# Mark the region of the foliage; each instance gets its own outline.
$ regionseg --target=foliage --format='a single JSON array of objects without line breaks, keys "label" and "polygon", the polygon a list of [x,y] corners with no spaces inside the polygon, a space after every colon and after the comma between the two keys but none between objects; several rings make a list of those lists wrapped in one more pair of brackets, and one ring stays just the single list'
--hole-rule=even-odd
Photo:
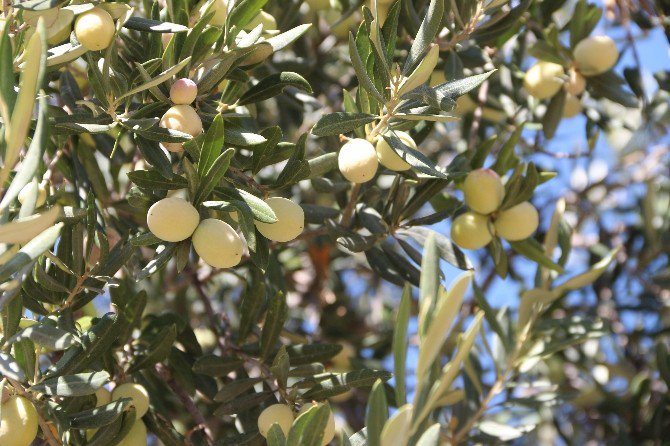
[{"label": "foliage", "polygon": [[[668,4],[616,2],[605,9],[586,1],[494,0],[374,0],[370,2],[340,0],[138,1],[91,4],[58,0],[3,3],[0,39],[0,313],[2,324],[0,367],[3,401],[17,393],[36,405],[40,428],[34,444],[116,445],[146,426],[152,445],[320,445],[326,438],[330,409],[338,415],[336,444],[373,446],[519,442],[657,444],[669,424],[670,357],[667,334],[670,216],[668,70],[647,77],[634,34],[667,26]],[[229,238],[244,241],[244,251],[229,269],[207,265],[231,246],[212,237],[208,255],[188,237],[166,242],[148,230],[147,217],[165,197],[183,197],[203,219],[223,220]],[[498,208],[485,217],[491,235],[481,249],[463,252],[449,236],[450,222],[468,210],[461,190],[469,173],[487,167],[505,180]],[[617,65],[599,73],[584,73],[584,92],[567,91],[578,43],[598,32],[604,21],[624,33]],[[395,172],[380,164],[372,181],[350,184],[339,170],[338,149],[352,137],[385,144],[411,168]],[[527,201],[540,211],[541,228],[523,240],[504,239],[491,228],[505,211]],[[90,52],[77,39],[77,19],[95,6],[110,14],[115,26],[111,45]],[[537,60],[559,64],[558,92],[545,99],[529,96],[523,74]],[[166,125],[173,83],[183,77],[198,85],[192,120]],[[555,151],[555,142],[569,123],[566,105],[576,100],[584,132],[577,152]],[[274,423],[264,438],[257,429],[260,412],[276,403],[288,404],[296,417],[289,431]],[[126,382],[140,383],[149,392],[150,408],[143,417],[136,397],[109,399],[104,390]],[[269,197],[286,197],[301,207],[278,208]],[[271,225],[300,236],[280,241]],[[164,223],[177,228],[187,218],[178,212]],[[596,153],[605,150],[610,163],[606,174]],[[298,413],[298,409],[313,401],[329,403]],[[399,132],[407,132],[417,145],[410,148]]]}]

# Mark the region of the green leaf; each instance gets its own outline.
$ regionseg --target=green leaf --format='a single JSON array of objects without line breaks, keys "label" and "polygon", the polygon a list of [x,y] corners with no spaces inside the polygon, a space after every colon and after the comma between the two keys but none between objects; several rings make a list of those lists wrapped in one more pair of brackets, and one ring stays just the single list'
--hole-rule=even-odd
[{"label": "green leaf", "polygon": [[243,361],[234,356],[222,357],[214,355],[207,355],[201,357],[196,360],[193,366],[193,371],[196,373],[214,377],[225,376],[243,365]]},{"label": "green leaf", "polygon": [[265,380],[262,378],[242,378],[223,385],[225,386],[214,396],[214,401],[223,403],[228,402],[253,388],[257,384]]},{"label": "green leaf", "polygon": [[[45,230],[31,240],[22,247],[17,254],[12,257],[9,261],[0,266],[0,281],[6,281],[12,274],[29,265],[33,262],[53,245],[59,236],[64,223],[59,223]],[[5,304],[5,295],[0,300],[0,309]]]},{"label": "green leaf", "polygon": [[[227,27],[235,26],[238,30],[242,30],[259,12],[267,2],[267,0],[243,0],[236,3],[227,18]],[[231,37],[235,38],[235,34]]]},{"label": "green leaf", "polygon": [[[122,398],[105,405],[84,411],[68,414],[68,418],[71,428],[76,429],[95,429],[110,425],[120,418],[126,409],[130,407],[132,400],[131,398]],[[135,416],[134,409],[131,414]]]},{"label": "green leaf", "polygon": [[268,38],[265,42],[269,44],[272,48],[274,53],[275,52],[279,51],[291,44],[304,34],[306,33],[308,29],[313,25],[309,24],[301,24],[285,32],[275,36]]},{"label": "green leaf", "polygon": [[385,394],[383,381],[377,380],[374,384],[370,393],[367,406],[365,424],[367,428],[367,434],[368,446],[379,446],[381,433],[384,426],[388,418],[388,407]]},{"label": "green leaf", "polygon": [[587,88],[595,98],[605,98],[629,108],[637,108],[639,105],[639,99],[630,91],[624,86],[626,81],[612,70],[596,76],[588,76]]},{"label": "green leaf", "polygon": [[300,138],[293,153],[289,159],[286,165],[278,177],[273,187],[280,188],[294,184],[310,176],[309,163],[304,159],[305,153],[305,146],[307,135],[305,132]]},{"label": "green leaf", "polygon": [[265,129],[261,131],[261,135],[267,140],[265,142],[254,147],[252,155],[252,173],[257,174],[261,168],[265,167],[273,163],[272,156],[272,152],[276,150],[278,144],[283,136],[281,128],[278,126],[273,126]]},{"label": "green leaf", "polygon": [[446,179],[450,177],[440,169],[427,157],[423,153],[404,144],[394,132],[390,132],[383,135],[384,139],[395,152],[399,156],[408,163],[416,170],[432,177]]},{"label": "green leaf", "polygon": [[431,0],[427,10],[426,15],[422,21],[402,70],[403,76],[409,74],[420,61],[427,51],[430,45],[434,40],[442,26],[442,22],[444,14],[444,6],[445,2],[442,0]]},{"label": "green leaf", "polygon": [[330,407],[326,404],[314,405],[296,419],[287,437],[287,444],[301,446],[312,446],[321,444],[324,433],[330,414]]},{"label": "green leaf", "polygon": [[412,296],[411,293],[412,289],[410,284],[406,283],[403,289],[400,304],[398,308],[393,335],[392,347],[394,363],[395,389],[396,404],[401,405],[405,403],[407,398],[406,389],[406,364],[408,345],[408,334],[409,320],[411,313]]},{"label": "green leaf", "polygon": [[312,381],[318,381],[316,384],[303,394],[303,398],[317,400],[321,400],[337,394],[343,393],[355,387],[364,387],[371,386],[378,379],[385,381],[389,380],[392,376],[390,372],[364,369],[343,373],[328,373],[321,375],[317,375],[306,380],[305,385]]},{"label": "green leaf", "polygon": [[14,107],[16,99],[16,93],[14,88],[13,51],[11,39],[9,38],[10,26],[3,26],[1,31],[0,40],[0,115],[4,122],[11,122],[11,113]]},{"label": "green leaf", "polygon": [[170,178],[166,178],[156,171],[136,170],[137,171],[128,172],[127,174],[130,180],[138,186],[150,190],[174,190],[186,188],[188,185],[187,180],[183,177],[175,175]]},{"label": "green leaf", "polygon": [[154,274],[166,266],[169,261],[174,257],[174,253],[177,245],[173,243],[159,245],[156,250],[156,256],[151,260],[147,264],[137,275],[135,279],[138,283],[143,280]]},{"label": "green leaf", "polygon": [[155,335],[155,339],[147,348],[146,352],[135,357],[135,360],[128,370],[128,373],[133,373],[137,371],[151,367],[155,364],[162,361],[167,357],[174,342],[177,337],[177,327],[173,324],[162,329]]},{"label": "green leaf", "polygon": [[292,72],[281,72],[268,75],[244,93],[239,99],[238,104],[242,105],[259,102],[276,96],[282,92],[288,87],[294,87],[312,94],[311,85],[299,74]]},{"label": "green leaf", "polygon": [[350,132],[359,127],[361,127],[378,119],[378,116],[366,113],[355,113],[335,112],[323,116],[312,129],[312,133],[317,136],[332,136]]},{"label": "green leaf", "polygon": [[216,189],[216,193],[226,199],[233,201],[242,201],[248,205],[256,220],[267,223],[275,223],[277,218],[272,209],[265,201],[252,194],[240,189],[233,189],[220,187]]},{"label": "green leaf", "polygon": [[493,70],[488,72],[444,83],[434,88],[435,91],[447,98],[455,99],[467,93],[476,88],[493,74],[497,70]]},{"label": "green leaf", "polygon": [[268,432],[267,438],[266,438],[268,446],[286,446],[286,438],[282,429],[278,423],[273,423]]},{"label": "green leaf", "polygon": [[262,331],[260,340],[261,350],[260,355],[264,360],[267,359],[278,341],[281,332],[288,315],[288,308],[284,294],[279,292],[268,302],[268,309]]},{"label": "green leaf", "polygon": [[47,375],[48,377],[64,375],[81,372],[95,361],[99,360],[105,352],[107,352],[118,337],[117,326],[117,315],[113,313],[108,313],[98,320],[82,337],[82,345],[72,347],[66,351]]},{"label": "green leaf", "polygon": [[22,57],[23,62],[20,67],[21,73],[18,93],[11,114],[11,122],[4,122],[4,145],[3,165],[0,171],[0,184],[4,184],[19,157],[20,150],[24,143],[29,131],[37,92],[42,83],[46,66],[47,47],[46,42],[46,33],[43,21],[39,21],[36,32],[30,38],[25,46],[25,50]]},{"label": "green leaf", "polygon": [[509,242],[511,247],[518,253],[531,260],[549,269],[563,274],[564,271],[562,267],[554,262],[545,254],[542,246],[535,239],[529,238],[521,241]]},{"label": "green leaf", "polygon": [[[44,94],[40,96],[39,101],[37,125],[35,130],[29,147],[19,169],[2,199],[0,203],[0,212],[7,208],[10,204],[18,195],[21,190],[35,175],[45,149],[48,138],[48,109],[47,96]],[[2,75],[2,68],[0,68],[0,75]]]},{"label": "green leaf", "polygon": [[395,234],[404,237],[410,237],[418,242],[423,246],[428,238],[432,233],[434,235],[439,255],[441,258],[450,264],[462,270],[470,270],[475,268],[469,259],[449,238],[442,234],[431,229],[423,227],[415,226],[415,227],[397,230]]},{"label": "green leaf", "polygon": [[240,305],[240,312],[241,316],[239,328],[239,338],[242,342],[251,332],[252,326],[257,322],[261,309],[265,303],[266,292],[264,283],[261,279],[258,271],[255,268],[252,273],[252,280],[245,290]]},{"label": "green leaf", "polygon": [[476,39],[481,46],[488,44],[494,47],[500,47],[515,34],[522,25],[523,21],[521,19],[523,15],[532,3],[532,0],[523,0],[513,8],[506,12],[504,16],[493,17],[488,21],[480,25],[471,36]]},{"label": "green leaf", "polygon": [[135,96],[136,94],[153,87],[157,86],[166,81],[179,72],[184,67],[190,62],[190,57],[185,59],[184,59],[174,66],[166,70],[155,77],[150,81],[133,88],[128,91],[116,99],[118,104],[122,99]]},{"label": "green leaf", "polygon": [[426,429],[420,437],[415,446],[440,446],[440,423],[435,423]]},{"label": "green leaf", "polygon": [[56,205],[45,212],[24,217],[19,214],[19,218],[8,223],[0,225],[0,243],[11,244],[28,242],[53,225],[60,215],[61,211],[60,206]]},{"label": "green leaf", "polygon": [[548,139],[553,138],[557,128],[563,116],[563,112],[566,99],[566,94],[565,90],[561,90],[558,94],[554,95],[551,99],[542,120],[542,127],[544,136]]},{"label": "green leaf", "polygon": [[248,394],[242,396],[234,400],[219,407],[214,413],[215,416],[219,416],[230,415],[247,411],[260,405],[266,401],[271,401],[276,402],[274,395],[268,391],[263,392]]},{"label": "green leaf", "polygon": [[224,142],[224,124],[223,115],[217,114],[207,132],[203,142],[198,161],[198,174],[201,178],[205,177],[207,173],[212,167],[221,153]]},{"label": "green leaf", "polygon": [[235,149],[229,148],[219,155],[214,161],[202,179],[197,192],[195,196],[194,203],[196,205],[200,203],[209,196],[214,189],[219,185],[230,165],[231,159],[235,153]]},{"label": "green leaf", "polygon": [[105,371],[99,372],[83,373],[72,375],[68,375],[51,378],[33,386],[29,390],[42,393],[49,395],[56,395],[66,397],[82,396],[94,394],[100,388],[109,381],[110,375]]},{"label": "green leaf", "polygon": [[373,82],[370,78],[356,46],[356,41],[353,35],[350,32],[349,37],[349,49],[351,61],[360,85],[374,97],[378,101],[382,103],[386,102],[383,96],[377,89]]},{"label": "green leaf", "polygon": [[126,28],[138,31],[160,33],[180,33],[188,31],[188,27],[174,23],[158,21],[136,16],[132,16],[122,25]]},{"label": "green leaf", "polygon": [[0,352],[0,375],[13,379],[19,382],[23,382],[26,377],[24,372],[16,361],[13,357],[6,353]]},{"label": "green leaf", "polygon": [[274,359],[272,365],[270,369],[278,384],[280,388],[286,388],[290,366],[288,354],[286,350],[286,347],[282,345],[279,350]]},{"label": "green leaf", "polygon": [[[160,118],[141,118],[139,119],[123,119],[119,121],[122,126],[129,130],[129,131],[152,141],[163,142],[183,142],[191,140],[193,138],[190,134],[170,129],[164,128],[159,126]],[[99,131],[107,131],[101,128],[100,127]],[[84,128],[87,132],[90,130],[85,127]]]},{"label": "green leaf", "polygon": [[78,343],[77,338],[67,331],[45,324],[37,324],[22,330],[8,340],[9,344],[24,339],[29,339],[36,344],[52,350],[64,350]]},{"label": "green leaf", "polygon": [[313,344],[299,344],[291,345],[286,347],[291,366],[295,366],[309,364],[316,362],[323,362],[328,360],[335,356],[342,350],[342,346],[339,344],[321,344],[315,343]]},{"label": "green leaf", "polygon": [[471,271],[467,271],[457,277],[446,292],[440,286],[438,297],[439,302],[435,308],[428,327],[422,340],[419,352],[419,357],[417,362],[416,373],[419,385],[416,387],[421,387],[421,383],[425,383],[425,377],[433,365],[451,330],[451,326],[460,310],[464,299],[464,295],[468,287],[472,280],[473,274]]}]

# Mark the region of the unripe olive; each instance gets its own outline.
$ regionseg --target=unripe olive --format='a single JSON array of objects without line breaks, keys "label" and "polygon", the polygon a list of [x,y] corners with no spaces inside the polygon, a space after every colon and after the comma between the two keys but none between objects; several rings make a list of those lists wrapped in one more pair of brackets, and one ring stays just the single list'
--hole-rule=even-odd
[{"label": "unripe olive", "polygon": [[492,239],[491,231],[489,228],[489,217],[473,212],[467,212],[456,217],[452,223],[451,230],[451,238],[455,244],[464,249],[478,249],[483,247],[490,243]]},{"label": "unripe olive", "polygon": [[[202,122],[196,111],[189,105],[173,105],[163,116],[160,122],[160,126],[166,128],[186,133],[192,136],[196,136],[203,132]],[[183,150],[183,143],[162,143],[165,148],[170,151],[177,152]]]},{"label": "unripe olive", "polygon": [[46,203],[47,192],[45,187],[34,182],[30,182],[23,187],[20,191],[18,195],[18,200],[22,205],[27,201],[29,196],[35,193],[35,188],[37,188],[37,196],[36,200],[35,207],[40,207]]},{"label": "unripe olive", "polygon": [[150,231],[157,237],[162,240],[170,242],[176,242],[184,240],[192,235],[199,223],[199,216],[198,212],[192,204],[185,200],[177,197],[167,197],[153,204],[149,209],[147,215],[147,224]]},{"label": "unripe olive", "polygon": [[577,96],[581,95],[585,89],[586,85],[586,81],[583,75],[577,71],[572,67],[568,72],[568,79],[564,85],[564,90],[568,93],[572,95]]},{"label": "unripe olive", "polygon": [[145,425],[142,420],[137,419],[134,423],[132,427],[123,439],[117,446],[147,446],[147,430]]},{"label": "unripe olive", "polygon": [[[387,168],[394,171],[404,171],[410,169],[411,165],[405,161],[402,157],[397,154],[384,138],[380,137],[377,142],[376,147],[377,156],[380,163]],[[395,134],[405,145],[413,149],[417,149],[417,145],[408,133],[401,131],[396,131]]]},{"label": "unripe olive", "polygon": [[339,169],[344,177],[349,181],[356,183],[364,183],[374,178],[378,168],[378,164],[377,153],[373,145],[365,139],[356,138],[350,140],[341,147],[338,157],[338,163]]},{"label": "unripe olive", "polygon": [[301,234],[304,228],[304,211],[300,205],[288,199],[281,197],[273,197],[266,200],[266,202],[274,212],[278,220],[274,223],[267,223],[255,221],[256,227],[261,234],[268,239],[279,242],[287,242],[293,240]]},{"label": "unripe olive", "polygon": [[96,407],[105,406],[103,405],[109,404],[112,400],[112,393],[104,387],[102,387],[95,391],[96,403]]},{"label": "unripe olive", "polygon": [[481,214],[489,214],[498,209],[502,202],[505,194],[505,190],[501,179],[497,173],[490,169],[481,168],[472,171],[468,174],[464,182],[463,187],[465,202],[469,208]]},{"label": "unripe olive", "polygon": [[229,268],[239,264],[243,254],[244,246],[242,240],[235,230],[228,224],[221,220],[210,218],[202,221],[193,234],[192,240],[193,246],[197,254],[208,264],[213,267],[220,268]]},{"label": "unripe olive", "polygon": [[287,435],[293,423],[294,417],[292,409],[287,404],[274,404],[264,409],[261,413],[258,419],[258,427],[260,434],[264,437],[266,437],[271,427],[274,423],[278,424],[285,435]]},{"label": "unripe olive", "polygon": [[577,44],[573,52],[576,68],[585,76],[590,76],[600,74],[605,72],[612,68],[618,60],[619,54],[616,44],[613,39],[605,35],[592,36],[582,40]]},{"label": "unripe olive", "polygon": [[112,400],[117,400],[123,398],[131,398],[136,412],[136,419],[138,420],[144,416],[147,412],[149,407],[149,395],[146,389],[142,385],[134,383],[124,383],[114,388],[112,394]]},{"label": "unripe olive", "polygon": [[539,216],[538,212],[532,204],[528,202],[523,202],[501,212],[494,221],[495,230],[497,235],[506,240],[511,241],[516,241],[523,240],[531,236],[536,230],[539,224]]},{"label": "unripe olive", "polygon": [[87,50],[94,51],[105,49],[111,44],[115,34],[115,28],[114,21],[110,14],[105,10],[95,6],[94,8],[81,14],[76,20],[74,28],[77,39]]},{"label": "unripe olive", "polygon": [[1,416],[0,425],[0,445],[5,446],[30,446],[37,435],[38,427],[38,415],[35,407],[31,401],[21,396],[12,396],[3,403],[0,409]]},{"label": "unripe olive", "polygon": [[[329,444],[333,439],[335,435],[335,423],[334,416],[331,409],[329,411],[329,417],[326,425],[324,429],[324,433],[322,439],[321,446],[325,446]],[[298,417],[299,416],[306,412],[315,405],[312,401],[303,405],[298,413]]]},{"label": "unripe olive", "polygon": [[244,27],[245,30],[250,31],[257,27],[258,25],[262,25],[262,30],[277,30],[277,23],[275,18],[270,14],[262,10]]},{"label": "unripe olive", "polygon": [[213,0],[213,1],[209,10],[210,12],[214,12],[214,15],[208,24],[215,26],[224,26],[227,18],[228,8],[227,0]]},{"label": "unripe olive", "polygon": [[566,94],[566,96],[563,108],[563,114],[562,114],[564,118],[569,118],[573,117],[577,115],[582,111],[582,107],[581,100],[577,97],[571,94]]},{"label": "unripe olive", "polygon": [[196,83],[190,79],[186,78],[180,78],[171,86],[170,93],[170,99],[174,104],[183,105],[189,105],[196,99],[198,92]]},{"label": "unripe olive", "polygon": [[564,74],[564,70],[562,66],[555,63],[544,61],[539,61],[526,72],[524,79],[524,86],[529,94],[539,99],[544,99],[552,97],[559,91],[563,84],[563,80],[561,78]]}]

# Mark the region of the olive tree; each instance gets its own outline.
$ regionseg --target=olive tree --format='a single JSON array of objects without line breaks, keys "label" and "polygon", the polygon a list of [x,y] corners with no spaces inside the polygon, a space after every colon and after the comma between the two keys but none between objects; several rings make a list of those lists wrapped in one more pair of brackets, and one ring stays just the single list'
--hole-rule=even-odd
[{"label": "olive tree", "polygon": [[[4,1],[0,29],[0,313],[1,445],[58,445],[414,445],[589,442],[660,442],[669,420],[670,355],[667,348],[669,218],[668,70],[648,75],[635,32],[652,33],[667,25],[668,5],[625,2],[603,6],[582,0],[305,0],[168,0],[86,3],[63,0]],[[555,150],[567,133],[581,141],[580,148]],[[600,150],[611,160],[604,175]]]}]

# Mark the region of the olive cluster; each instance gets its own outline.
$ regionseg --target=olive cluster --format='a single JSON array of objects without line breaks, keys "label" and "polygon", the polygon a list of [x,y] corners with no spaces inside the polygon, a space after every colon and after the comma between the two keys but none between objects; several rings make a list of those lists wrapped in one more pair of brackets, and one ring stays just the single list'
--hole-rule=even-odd
[{"label": "olive cluster", "polygon": [[489,244],[494,236],[498,236],[508,241],[517,241],[525,239],[532,235],[539,225],[539,215],[534,206],[528,202],[523,202],[504,210],[499,210],[505,197],[505,190],[501,179],[497,173],[490,169],[478,169],[469,173],[463,185],[465,203],[471,209],[455,218],[451,227],[451,239],[460,247],[464,249],[479,249]]},{"label": "olive cluster", "polygon": [[[169,242],[179,242],[190,238],[196,252],[208,265],[219,268],[229,268],[237,265],[241,260],[244,249],[244,244],[241,237],[231,225],[221,220],[214,218],[208,218],[201,221],[199,212],[191,203],[182,198],[172,196],[159,200],[150,207],[147,214],[147,225],[150,231],[161,240]],[[276,223],[254,222],[259,232],[268,239],[279,242],[286,242],[294,239],[299,236],[304,227],[304,212],[300,206],[292,201],[282,197],[272,197],[265,201],[276,215],[277,219]]]},{"label": "olive cluster", "polygon": [[580,41],[573,50],[573,63],[566,73],[565,68],[559,64],[547,61],[538,61],[525,73],[524,86],[527,92],[532,96],[540,100],[551,98],[563,88],[567,93],[563,111],[563,117],[571,117],[579,113],[582,109],[579,97],[586,88],[586,77],[598,75],[610,70],[617,62],[619,53],[615,43],[610,37],[603,35],[589,37]]}]

